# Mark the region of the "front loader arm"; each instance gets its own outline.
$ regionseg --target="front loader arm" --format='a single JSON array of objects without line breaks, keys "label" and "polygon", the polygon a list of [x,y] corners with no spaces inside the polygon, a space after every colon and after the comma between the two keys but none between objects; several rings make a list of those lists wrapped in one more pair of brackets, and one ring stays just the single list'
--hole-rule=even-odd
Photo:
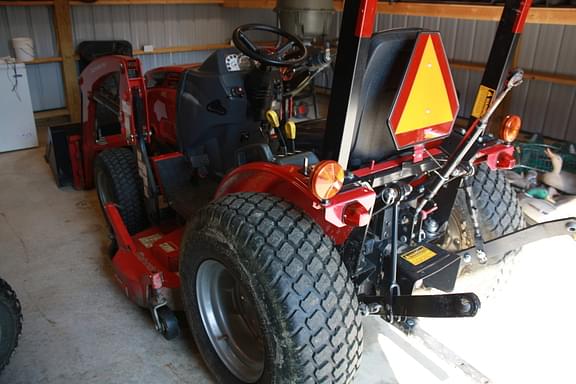
[{"label": "front loader arm", "polygon": [[[125,56],[112,55],[98,58],[90,63],[81,73],[79,81],[82,97],[82,147],[81,151],[84,188],[91,188],[93,184],[93,163],[97,154],[107,148],[125,147],[135,144],[138,136],[138,131],[141,127],[147,143],[150,139],[148,117],[146,109],[146,90],[139,59]],[[116,116],[120,129],[115,132],[102,132],[99,126],[98,109],[104,109]],[[143,98],[143,110],[138,121],[136,115],[134,100],[135,94]],[[137,123],[142,126],[136,128]]]}]

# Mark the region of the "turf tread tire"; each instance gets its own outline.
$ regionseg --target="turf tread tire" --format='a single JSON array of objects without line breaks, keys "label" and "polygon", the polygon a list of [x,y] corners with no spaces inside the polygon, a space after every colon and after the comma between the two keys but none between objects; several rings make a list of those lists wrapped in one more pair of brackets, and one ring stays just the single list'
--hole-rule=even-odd
[{"label": "turf tread tire", "polygon": [[273,196],[257,193],[241,193],[229,195],[203,209],[195,221],[189,224],[184,238],[180,270],[188,318],[201,353],[220,383],[238,382],[215,356],[211,346],[202,340],[204,333],[196,328],[199,318],[191,309],[194,303],[193,264],[200,262],[194,254],[197,244],[207,239],[223,242],[225,246],[235,250],[248,276],[254,276],[249,283],[262,294],[257,298],[264,304],[273,336],[281,346],[271,359],[275,363],[267,364],[260,383],[352,383],[360,363],[363,344],[363,331],[355,289],[332,241],[314,221],[285,201]]},{"label": "turf tread tire", "polygon": [[17,346],[22,330],[22,326],[23,318],[21,309],[21,305],[14,291],[7,282],[0,278],[0,319],[2,322],[0,325],[7,323],[9,329],[2,329],[2,335],[0,339],[0,374],[9,362]]},{"label": "turf tread tire", "polygon": [[[486,241],[523,229],[525,225],[524,215],[515,191],[505,177],[504,172],[492,170],[483,163],[477,169],[472,181],[472,192],[477,204],[480,227],[483,238]],[[479,294],[485,299],[492,298],[508,281],[514,267],[514,260],[520,250],[518,249],[499,255],[489,255],[487,265],[480,265],[474,256],[469,264],[464,265],[461,272],[465,274],[473,274],[487,269],[491,271],[490,283],[479,289]],[[474,242],[474,232],[471,218],[466,202],[466,196],[464,190],[459,190],[457,196],[453,213],[457,217],[457,221],[465,222],[465,238],[461,240],[461,249],[469,248]]]},{"label": "turf tread tire", "polygon": [[96,159],[95,164],[95,175],[100,171],[105,172],[111,180],[114,195],[113,198],[118,207],[119,212],[130,234],[133,235],[147,228],[148,224],[148,220],[144,202],[142,181],[139,175],[136,159],[134,154],[131,150],[124,148],[115,148],[101,152]]},{"label": "turf tread tire", "polygon": [[518,199],[515,192],[502,171],[492,171],[484,164],[477,168],[477,171],[473,179],[472,188],[476,201],[481,224],[481,230],[486,241],[524,228],[525,222],[522,210]]}]

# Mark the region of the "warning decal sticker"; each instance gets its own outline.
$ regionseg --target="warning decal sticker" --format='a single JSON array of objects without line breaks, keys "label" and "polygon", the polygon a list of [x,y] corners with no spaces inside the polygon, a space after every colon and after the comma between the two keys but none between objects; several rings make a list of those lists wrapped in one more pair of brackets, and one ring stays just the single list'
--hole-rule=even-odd
[{"label": "warning decal sticker", "polygon": [[486,112],[493,102],[494,96],[496,92],[494,89],[481,85],[479,89],[475,103],[473,108],[472,115],[476,118],[480,118]]},{"label": "warning decal sticker", "polygon": [[420,246],[400,256],[411,264],[415,266],[419,265],[436,256],[436,253],[429,249],[423,246]]}]

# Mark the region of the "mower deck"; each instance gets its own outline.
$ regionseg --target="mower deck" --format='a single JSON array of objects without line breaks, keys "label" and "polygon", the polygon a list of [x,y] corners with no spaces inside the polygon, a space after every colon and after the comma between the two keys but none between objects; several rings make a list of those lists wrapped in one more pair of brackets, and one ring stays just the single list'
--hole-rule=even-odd
[{"label": "mower deck", "polygon": [[115,233],[118,244],[118,250],[113,257],[112,262],[116,276],[125,293],[129,298],[142,307],[151,308],[159,304],[158,299],[155,294],[162,288],[177,288],[181,285],[178,273],[178,261],[180,250],[180,242],[185,228],[171,226],[164,228],[153,226],[131,237],[128,232],[121,218],[117,208],[112,203],[105,206],[107,215]]}]

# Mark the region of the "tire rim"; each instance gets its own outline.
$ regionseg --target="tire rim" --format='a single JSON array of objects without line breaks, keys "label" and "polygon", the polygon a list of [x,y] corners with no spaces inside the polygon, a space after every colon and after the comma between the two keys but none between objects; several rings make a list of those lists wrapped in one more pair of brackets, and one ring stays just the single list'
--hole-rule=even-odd
[{"label": "tire rim", "polygon": [[452,213],[449,218],[447,229],[442,248],[452,252],[456,252],[460,250],[464,249],[472,245],[471,241],[472,240],[468,238],[466,230],[465,223],[461,221]]},{"label": "tire rim", "polygon": [[110,178],[103,171],[99,171],[96,175],[96,187],[99,199],[103,207],[107,203],[114,202],[114,195],[112,186]]},{"label": "tire rim", "polygon": [[251,383],[255,382],[261,377],[264,370],[264,364],[265,356],[263,339],[260,329],[256,308],[238,282],[223,264],[214,260],[207,260],[202,263],[197,271],[196,284],[197,302],[205,331],[214,349],[227,368],[240,380]]}]

